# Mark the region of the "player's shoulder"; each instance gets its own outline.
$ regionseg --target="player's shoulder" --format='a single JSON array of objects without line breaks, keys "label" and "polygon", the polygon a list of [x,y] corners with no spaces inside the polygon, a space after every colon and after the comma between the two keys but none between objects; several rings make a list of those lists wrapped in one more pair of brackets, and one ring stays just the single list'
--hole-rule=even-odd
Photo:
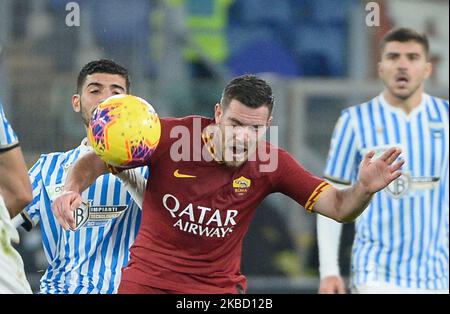
[{"label": "player's shoulder", "polygon": [[425,94],[426,99],[425,100],[425,105],[428,117],[434,124],[438,121],[442,122],[448,125],[449,119],[449,104],[448,100],[437,97],[432,96],[428,94]]},{"label": "player's shoulder", "polygon": [[39,159],[35,162],[40,164],[42,169],[43,168],[48,169],[48,170],[52,170],[55,166],[60,165],[64,165],[67,161],[72,160],[79,155],[79,148],[74,148],[74,149],[64,152],[53,152],[41,154],[39,158]]},{"label": "player's shoulder", "polygon": [[364,115],[373,110],[375,105],[379,102],[378,96],[373,98],[372,98],[358,104],[352,105],[341,110],[340,116],[338,121],[339,125],[344,126],[344,124],[339,122],[346,121],[354,121],[358,119],[362,115]]},{"label": "player's shoulder", "polygon": [[197,115],[188,115],[190,116],[178,117],[170,117],[160,118],[161,123],[163,127],[171,127],[180,126],[193,127],[196,123],[202,126],[212,123],[212,119],[203,116]]},{"label": "player's shoulder", "polygon": [[263,144],[263,149],[266,155],[268,156],[261,156],[257,155],[260,157],[259,163],[260,162],[265,162],[267,158],[278,158],[278,163],[283,163],[288,160],[295,159],[292,154],[285,149],[273,143],[266,141]]},{"label": "player's shoulder", "polygon": [[275,153],[278,156],[279,160],[283,160],[282,161],[287,158],[292,157],[291,153],[290,153],[286,150],[285,149],[271,143],[267,142],[266,143],[266,151]]},{"label": "player's shoulder", "polygon": [[170,144],[177,140],[181,138],[191,138],[197,136],[195,135],[201,136],[196,132],[201,132],[205,127],[213,122],[213,120],[202,116],[193,115],[177,118],[161,118],[161,132],[162,130],[160,141],[158,145],[159,147],[163,147],[168,144]]},{"label": "player's shoulder", "polygon": [[449,101],[446,99],[445,99],[438,97],[427,94],[424,94],[437,106],[441,106],[447,108],[449,108]]},{"label": "player's shoulder", "polygon": [[257,177],[265,177],[269,179],[273,183],[278,182],[281,177],[286,176],[287,173],[292,173],[292,171],[296,171],[300,169],[306,170],[305,169],[304,165],[291,153],[285,149],[276,145],[267,142],[266,145],[265,151],[263,154],[263,158],[259,160],[256,164],[257,168]]},{"label": "player's shoulder", "polygon": [[3,109],[3,105],[0,99],[0,116],[1,118],[5,117],[4,110]]},{"label": "player's shoulder", "polygon": [[369,107],[374,106],[375,103],[379,101],[379,96],[369,99],[366,100],[358,104],[356,104],[344,109],[342,112],[345,112],[346,114],[350,114],[350,113],[362,110],[367,110]]},{"label": "player's shoulder", "polygon": [[64,152],[53,152],[45,153],[40,155],[40,159],[50,160],[59,159],[63,159],[72,154],[77,150],[75,149],[74,149]]}]

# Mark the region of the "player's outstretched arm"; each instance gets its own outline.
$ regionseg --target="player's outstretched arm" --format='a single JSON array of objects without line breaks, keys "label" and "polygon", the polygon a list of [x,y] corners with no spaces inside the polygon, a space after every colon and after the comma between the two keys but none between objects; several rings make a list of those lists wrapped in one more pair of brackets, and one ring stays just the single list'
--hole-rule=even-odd
[{"label": "player's outstretched arm", "polygon": [[2,195],[6,206],[12,218],[22,211],[25,206],[32,201],[32,192],[31,185],[24,159],[20,147],[16,147],[5,152],[0,153],[0,195]]},{"label": "player's outstretched arm", "polygon": [[67,176],[63,190],[63,193],[54,199],[52,206],[53,213],[58,222],[66,230],[75,228],[75,221],[73,211],[82,204],[81,192],[87,188],[101,175],[107,171],[106,165],[94,152],[89,152],[80,158],[73,166],[70,170]]},{"label": "player's outstretched arm", "polygon": [[357,182],[350,188],[341,190],[331,187],[323,191],[314,207],[314,211],[342,223],[354,221],[366,208],[374,194],[387,186],[402,174],[400,169],[405,160],[396,161],[402,150],[394,147],[383,153],[379,158],[372,160],[375,154],[374,151],[367,153],[360,165],[359,178]]}]

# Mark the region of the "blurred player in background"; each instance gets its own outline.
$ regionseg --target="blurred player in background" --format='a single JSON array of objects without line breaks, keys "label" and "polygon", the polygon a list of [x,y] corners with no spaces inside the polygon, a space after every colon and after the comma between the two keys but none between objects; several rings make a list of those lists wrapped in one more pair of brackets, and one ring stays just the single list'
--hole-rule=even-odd
[{"label": "blurred player in background", "polygon": [[[356,221],[356,232],[352,252],[351,284],[353,293],[426,293],[449,292],[449,135],[449,102],[424,94],[424,81],[431,75],[432,67],[429,61],[429,46],[427,37],[410,29],[400,28],[387,33],[381,43],[381,58],[378,71],[385,87],[381,95],[366,103],[344,110],[335,127],[325,172],[325,178],[336,185],[348,186],[358,179],[358,163],[367,150],[375,150],[379,155],[388,147],[394,145],[401,147],[405,161],[404,174],[375,196],[366,211]],[[340,276],[338,261],[338,248],[342,225],[320,216],[317,223],[321,281],[319,293],[342,293],[346,291],[343,280]]]},{"label": "blurred player in background", "polygon": [[[152,173],[148,180],[144,200],[142,225],[137,238],[131,249],[130,263],[124,268],[119,293],[244,293],[247,287],[246,278],[240,271],[242,242],[257,207],[268,194],[278,192],[286,194],[310,211],[314,211],[340,221],[352,221],[363,211],[373,194],[399,176],[402,162],[394,162],[400,153],[400,149],[392,148],[376,161],[369,161],[374,154],[368,153],[362,163],[360,181],[347,190],[338,190],[305,170],[291,155],[261,139],[270,123],[273,104],[272,89],[265,81],[250,75],[234,78],[226,87],[220,103],[216,104],[214,120],[197,116],[161,119],[161,139],[149,163]],[[72,211],[81,203],[80,193],[108,167],[97,155],[91,152],[79,159],[70,172],[66,180],[65,193],[56,198],[52,207],[60,223],[66,228],[75,224]],[[179,151],[180,140],[190,152],[179,162],[173,151]],[[261,157],[261,151],[270,152],[268,161]],[[180,131],[188,136],[180,139]]]},{"label": "blurred player in background", "polygon": [[31,186],[27,173],[27,169],[25,163],[19,144],[17,136],[9,124],[4,114],[2,105],[0,102],[0,294],[7,293],[32,293],[30,286],[26,278],[22,259],[19,254],[11,244],[11,241],[19,243],[19,235],[16,229],[12,226],[11,218],[17,215],[32,199]]},{"label": "blurred player in background", "polygon": [[[56,221],[51,209],[51,202],[62,190],[69,167],[79,158],[91,150],[86,137],[78,147],[64,153],[54,153],[42,155],[29,172],[31,178],[33,191],[33,200],[26,210],[35,225],[40,222],[43,246],[49,265],[41,280],[40,293],[112,293],[116,291],[120,280],[121,268],[127,264],[129,256],[129,249],[135,238],[140,224],[142,197],[144,186],[138,187],[139,193],[135,195],[138,205],[124,188],[131,183],[138,169],[124,172],[123,177],[131,179],[123,183],[113,175],[107,174],[101,176],[82,194],[83,204],[76,212],[77,224],[75,232],[64,231]],[[100,102],[113,95],[128,93],[130,83],[127,70],[112,61],[106,60],[88,62],[79,73],[77,84],[77,93],[72,98],[73,111],[79,112],[86,128],[93,111]],[[146,176],[148,171],[144,168],[140,168],[139,173]]]}]

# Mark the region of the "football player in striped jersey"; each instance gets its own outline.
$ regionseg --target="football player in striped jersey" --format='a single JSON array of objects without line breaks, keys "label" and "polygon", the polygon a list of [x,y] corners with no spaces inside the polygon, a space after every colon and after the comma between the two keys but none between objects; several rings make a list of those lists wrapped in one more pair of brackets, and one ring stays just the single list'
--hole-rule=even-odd
[{"label": "football player in striped jersey", "polygon": [[[324,177],[335,185],[348,186],[355,182],[359,176],[358,165],[366,151],[375,150],[378,156],[389,147],[394,145],[402,148],[404,161],[403,174],[374,197],[366,211],[356,221],[351,267],[351,285],[353,293],[449,293],[449,102],[424,93],[424,82],[431,75],[432,66],[429,60],[429,45],[426,36],[405,28],[398,28],[387,33],[381,43],[381,58],[378,71],[385,88],[381,94],[368,102],[345,109],[338,121],[333,134]],[[323,217],[318,217],[317,223],[321,284],[318,293],[342,293],[346,291],[338,263],[338,251],[341,225]]]},{"label": "football player in striped jersey", "polygon": [[[45,255],[49,264],[47,269],[40,282],[40,293],[62,294],[111,293],[116,292],[121,277],[121,268],[127,264],[129,257],[129,249],[135,238],[140,224],[142,196],[144,187],[140,187],[140,192],[132,197],[126,188],[130,183],[124,183],[115,176],[110,174],[101,175],[82,195],[83,203],[75,212],[76,224],[75,231],[65,231],[56,221],[51,209],[52,200],[61,193],[69,169],[76,160],[91,150],[86,137],[78,147],[66,152],[44,153],[29,171],[32,183],[33,201],[25,208],[34,224],[40,223],[40,227]],[[78,75],[77,92],[72,98],[73,110],[79,113],[86,128],[93,111],[100,102],[113,95],[128,93],[130,83],[127,70],[110,60],[98,60],[86,64]],[[132,170],[140,173],[126,171],[123,176],[147,175],[147,167]]]},{"label": "football player in striped jersey", "polygon": [[23,156],[20,148],[18,139],[14,131],[5,116],[1,102],[0,105],[0,270],[0,294],[11,293],[32,293],[31,289],[25,275],[23,260],[19,254],[11,244],[11,242],[19,243],[19,235],[17,231],[12,225],[11,218],[16,216],[24,206],[25,206],[31,201],[31,185],[27,174],[27,170]]}]

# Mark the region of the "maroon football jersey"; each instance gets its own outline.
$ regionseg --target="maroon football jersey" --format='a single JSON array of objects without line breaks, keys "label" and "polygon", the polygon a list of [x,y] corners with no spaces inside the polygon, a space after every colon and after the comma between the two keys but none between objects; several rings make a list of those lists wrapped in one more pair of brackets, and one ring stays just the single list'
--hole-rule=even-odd
[{"label": "maroon football jersey", "polygon": [[[327,183],[308,172],[284,150],[265,142],[267,148],[275,149],[279,164],[274,172],[260,172],[261,161],[257,158],[236,168],[228,167],[216,161],[199,158],[199,150],[204,148],[205,143],[202,139],[201,130],[214,121],[203,117],[190,116],[178,119],[161,118],[162,133],[160,142],[150,161],[150,173],[144,198],[142,220],[140,230],[132,248],[129,265],[123,270],[122,279],[148,286],[183,293],[238,293],[246,290],[246,279],[240,271],[242,246],[244,237],[257,207],[269,193],[280,192],[289,196],[311,211],[321,191],[326,187]],[[181,137],[188,129],[191,144],[187,155],[189,160],[172,161],[174,154],[181,151],[179,143]]]}]

